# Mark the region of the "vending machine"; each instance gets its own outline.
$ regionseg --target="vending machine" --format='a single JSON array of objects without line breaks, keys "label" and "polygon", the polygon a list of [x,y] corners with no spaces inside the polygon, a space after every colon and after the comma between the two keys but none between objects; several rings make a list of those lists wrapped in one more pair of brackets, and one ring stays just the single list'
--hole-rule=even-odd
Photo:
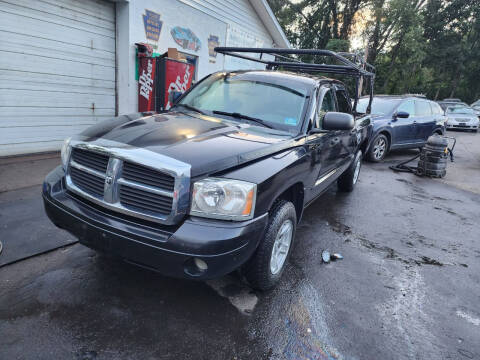
[{"label": "vending machine", "polygon": [[184,92],[190,88],[195,71],[194,65],[182,60],[173,59],[168,57],[139,57],[139,84],[138,111],[154,111],[158,112],[170,109],[169,94],[174,91]]}]

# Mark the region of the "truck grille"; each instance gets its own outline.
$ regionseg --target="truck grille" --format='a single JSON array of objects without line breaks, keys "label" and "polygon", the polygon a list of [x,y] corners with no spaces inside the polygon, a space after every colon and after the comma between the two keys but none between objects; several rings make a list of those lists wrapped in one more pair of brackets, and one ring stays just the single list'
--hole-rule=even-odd
[{"label": "truck grille", "polygon": [[[72,148],[66,179],[68,189],[109,209],[140,218],[167,224],[174,224],[182,218],[188,209],[188,199],[190,167],[186,164],[159,154],[142,162],[142,158],[132,160],[130,152],[117,151],[98,146],[92,151],[86,146]],[[181,207],[177,201],[183,193]],[[97,148],[101,148],[102,152],[96,152]],[[160,169],[155,169],[157,162]]]},{"label": "truck grille", "polygon": [[126,180],[157,188],[168,191],[174,191],[175,178],[167,174],[149,168],[144,166],[128,162],[124,162],[123,166],[122,177]]},{"label": "truck grille", "polygon": [[99,177],[83,171],[78,169],[74,167],[70,167],[70,175],[72,182],[82,190],[99,198],[103,198],[104,190],[104,185],[105,181],[104,178]]},{"label": "truck grille", "polygon": [[76,162],[82,165],[87,167],[101,172],[106,173],[109,160],[109,156],[77,148],[72,148],[72,159]]},{"label": "truck grille", "polygon": [[172,208],[173,198],[171,197],[164,196],[150,192],[125,185],[120,185],[120,201],[122,205],[135,210],[144,211],[151,213],[157,213],[166,215],[170,213]]}]

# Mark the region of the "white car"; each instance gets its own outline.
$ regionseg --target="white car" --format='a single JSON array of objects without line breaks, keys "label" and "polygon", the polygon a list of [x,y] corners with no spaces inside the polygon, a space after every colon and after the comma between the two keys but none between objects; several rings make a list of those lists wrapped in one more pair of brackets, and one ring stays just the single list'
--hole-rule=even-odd
[{"label": "white car", "polygon": [[473,109],[476,115],[480,118],[480,100],[478,100],[472,104],[471,105],[471,106]]},{"label": "white car", "polygon": [[475,112],[473,108],[467,106],[459,105],[449,106],[446,110],[445,114],[447,117],[446,124],[445,122],[446,129],[460,129],[469,130],[477,132],[479,127],[479,117]]}]

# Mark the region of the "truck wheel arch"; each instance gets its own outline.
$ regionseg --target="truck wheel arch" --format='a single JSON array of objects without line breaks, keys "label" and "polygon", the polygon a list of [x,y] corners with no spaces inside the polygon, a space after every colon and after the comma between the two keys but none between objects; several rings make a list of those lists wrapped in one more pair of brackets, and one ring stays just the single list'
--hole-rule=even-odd
[{"label": "truck wheel arch", "polygon": [[284,200],[292,202],[296,210],[297,218],[297,223],[300,222],[304,207],[304,186],[302,182],[298,182],[291,185],[276,196],[274,197],[269,205],[269,212],[271,208],[272,209],[274,204],[279,200]]}]

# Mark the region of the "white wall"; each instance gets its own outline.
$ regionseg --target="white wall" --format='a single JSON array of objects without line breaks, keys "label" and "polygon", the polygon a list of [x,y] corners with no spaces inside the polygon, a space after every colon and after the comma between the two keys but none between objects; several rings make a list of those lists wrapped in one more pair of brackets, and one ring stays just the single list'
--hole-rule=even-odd
[{"label": "white wall", "polygon": [[[229,58],[225,59],[219,53],[215,59],[210,59],[208,52],[208,39],[212,34],[219,37],[220,46],[255,46],[272,47],[273,41],[262,22],[248,0],[131,0],[127,2],[117,2],[117,62],[118,110],[119,114],[129,113],[137,111],[138,96],[137,83],[135,79],[135,42],[147,42],[143,20],[146,8],[161,15],[160,19],[163,23],[158,44],[158,53],[163,53],[170,47],[174,47],[181,51],[198,57],[197,80],[211,73],[224,69],[244,69],[256,67],[249,62],[233,60]],[[174,26],[190,28],[201,41],[201,48],[197,51],[184,49],[175,42],[170,32]]]}]

